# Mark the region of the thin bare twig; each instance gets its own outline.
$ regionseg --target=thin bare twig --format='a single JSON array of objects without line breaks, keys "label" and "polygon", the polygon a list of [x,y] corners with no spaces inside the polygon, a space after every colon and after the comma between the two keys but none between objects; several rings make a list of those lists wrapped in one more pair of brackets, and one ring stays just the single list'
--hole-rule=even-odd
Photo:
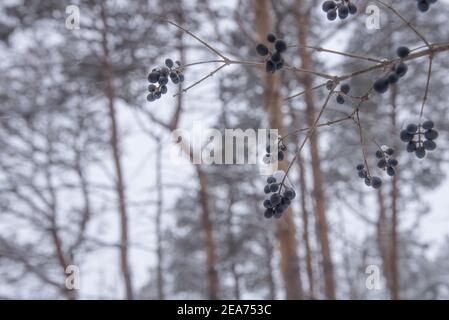
[{"label": "thin bare twig", "polygon": [[421,121],[423,114],[424,109],[426,101],[427,101],[430,83],[431,75],[432,71],[433,57],[432,55],[429,55],[429,64],[427,78],[425,91],[421,108],[420,113],[420,121]]}]

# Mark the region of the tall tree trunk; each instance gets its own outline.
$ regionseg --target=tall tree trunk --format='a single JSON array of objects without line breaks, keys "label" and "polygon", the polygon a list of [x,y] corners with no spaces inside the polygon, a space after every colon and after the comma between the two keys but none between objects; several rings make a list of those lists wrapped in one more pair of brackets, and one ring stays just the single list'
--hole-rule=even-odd
[{"label": "tall tree trunk", "polygon": [[[310,136],[310,146],[313,180],[313,196],[315,201],[316,217],[316,232],[320,243],[322,259],[324,279],[324,286],[326,298],[331,299],[336,299],[334,273],[333,266],[328,236],[328,230],[325,203],[325,198],[323,189],[318,142],[318,136],[316,132]],[[301,60],[301,68],[308,69],[314,69],[310,54],[306,51],[305,47],[307,44],[307,32],[309,28],[309,22],[310,12],[305,8],[303,0],[296,0],[296,4],[294,13],[298,28],[298,35],[299,53]],[[308,126],[312,127],[315,121],[316,116],[315,103],[312,90],[313,85],[312,78],[308,75],[303,75],[300,79],[305,91],[306,115]]]},{"label": "tall tree trunk", "polygon": [[[392,180],[391,205],[392,217],[391,228],[391,269],[392,299],[396,300],[400,299],[399,292],[400,280],[399,282],[398,263],[398,231],[397,233],[398,225],[398,215],[397,200],[399,196],[397,182],[399,175],[399,167],[396,168],[396,173]],[[393,135],[397,132],[396,109],[397,86],[393,86],[390,98],[392,109],[390,114],[392,135]],[[399,149],[397,145],[393,146],[395,150]]]},{"label": "tall tree trunk", "polygon": [[199,183],[199,192],[200,202],[202,210],[201,221],[205,239],[206,253],[207,279],[207,284],[209,299],[214,300],[218,299],[218,291],[219,287],[218,274],[216,268],[216,254],[212,223],[210,217],[209,200],[207,192],[207,177],[200,165],[195,165]]},{"label": "tall tree trunk", "polygon": [[120,152],[118,132],[118,126],[116,117],[115,102],[115,91],[113,83],[113,74],[108,45],[108,35],[107,14],[105,4],[101,4],[101,18],[103,23],[102,36],[103,58],[103,66],[105,81],[105,94],[108,101],[108,106],[110,125],[110,132],[111,136],[110,140],[112,151],[112,156],[115,170],[116,178],[115,186],[118,199],[118,208],[120,219],[120,233],[121,237],[120,246],[120,261],[121,269],[124,281],[126,295],[126,299],[133,300],[133,291],[128,254],[128,218],[125,195],[125,189]]},{"label": "tall tree trunk", "polygon": [[305,250],[306,268],[309,285],[309,298],[313,299],[316,297],[315,286],[315,282],[313,268],[312,254],[310,246],[309,225],[309,214],[306,201],[307,196],[307,192],[303,159],[301,156],[298,156],[297,161],[299,169],[299,180],[301,192],[300,198],[301,202],[301,207],[303,227],[303,237]]},{"label": "tall tree trunk", "polygon": [[266,255],[265,256],[265,260],[267,271],[266,277],[266,281],[268,285],[268,295],[267,299],[270,300],[275,300],[276,298],[276,285],[274,279],[274,273],[272,264],[274,252],[270,237],[268,235],[264,234],[264,247]]},{"label": "tall tree trunk", "polygon": [[385,200],[382,189],[379,189],[377,193],[378,198],[379,210],[379,215],[377,225],[377,240],[379,251],[380,256],[382,260],[382,266],[390,296],[393,297],[391,270],[391,265],[390,246],[391,240],[386,212],[385,204]]},{"label": "tall tree trunk", "polygon": [[158,299],[161,300],[165,299],[164,286],[163,259],[162,236],[162,226],[163,200],[162,167],[161,159],[162,155],[162,144],[159,137],[157,141],[158,149],[156,160],[156,175],[157,195],[157,203],[156,222],[156,230],[157,252],[157,283]]},{"label": "tall tree trunk", "polygon": [[228,189],[227,195],[229,203],[226,212],[227,215],[226,220],[226,235],[228,251],[228,256],[230,260],[230,268],[232,277],[234,282],[233,291],[234,295],[234,299],[239,300],[241,299],[240,279],[240,275],[237,270],[237,265],[235,257],[237,252],[237,246],[234,235],[233,230],[233,218],[234,214],[232,208],[234,201],[234,194],[233,187],[231,181],[227,181]]},{"label": "tall tree trunk", "polygon": [[[299,269],[299,259],[297,251],[296,228],[293,220],[291,207],[284,214],[283,219],[277,222],[277,228],[276,235],[278,240],[280,253],[280,268],[287,299],[303,299],[303,292]],[[269,119],[270,127],[278,129],[280,135],[285,135],[285,130],[283,122],[282,107],[282,99],[279,92],[279,86],[280,80],[277,74],[271,75],[264,72],[263,81],[265,88],[264,104]],[[252,0],[252,4],[255,12],[255,25],[259,41],[264,42],[267,34],[270,32],[271,25],[271,18],[269,12],[269,1],[265,0]],[[287,163],[282,160],[279,164],[279,170],[287,171]]]}]

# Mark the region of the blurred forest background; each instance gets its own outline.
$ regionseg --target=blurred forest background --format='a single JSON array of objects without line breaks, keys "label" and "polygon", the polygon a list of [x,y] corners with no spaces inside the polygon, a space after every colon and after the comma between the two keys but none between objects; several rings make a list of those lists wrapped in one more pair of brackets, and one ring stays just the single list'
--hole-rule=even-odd
[{"label": "blurred forest background", "polygon": [[[385,95],[376,95],[362,106],[359,114],[366,130],[378,141],[396,148],[401,168],[394,179],[385,179],[380,191],[365,187],[354,168],[362,159],[357,126],[350,121],[318,129],[294,163],[290,176],[298,196],[282,220],[264,220],[262,203],[265,179],[254,165],[196,165],[169,161],[170,132],[177,128],[190,129],[194,120],[214,128],[277,128],[283,134],[311,125],[326,96],[325,88],[283,103],[282,99],[320,83],[323,79],[283,70],[269,76],[259,67],[231,65],[182,95],[171,97],[177,90],[172,84],[167,95],[152,103],[146,102],[148,72],[170,58],[186,63],[217,59],[206,47],[157,17],[163,16],[186,27],[225,54],[239,60],[260,61],[253,48],[272,31],[292,45],[285,54],[290,65],[341,75],[368,65],[364,61],[303,49],[306,44],[381,58],[393,58],[398,46],[420,47],[423,42],[393,14],[381,7],[381,30],[367,30],[365,8],[371,1],[358,0],[359,14],[343,21],[327,21],[318,0],[243,0],[223,1],[193,0],[173,1],[151,0],[59,1],[3,0],[0,5],[0,293],[1,299],[250,299],[449,299],[449,235],[447,161],[449,119],[447,94],[449,62],[447,51],[435,56],[428,103],[424,116],[433,120],[440,132],[438,149],[421,161],[406,152],[398,134],[407,122],[417,122],[427,76],[427,58],[410,61],[408,75]],[[449,1],[438,1],[426,15],[417,11],[415,1],[388,1],[432,42],[448,42]],[[350,79],[353,95],[363,94],[380,73],[375,72]],[[218,66],[212,63],[185,69],[186,85],[193,83]],[[66,268],[71,264],[80,267],[80,291],[65,288]],[[338,105],[333,98],[322,120],[331,120],[352,112],[350,104]],[[65,27],[67,5],[80,7],[80,29],[71,31]],[[372,290],[366,286],[369,265],[380,270],[380,287]],[[376,145],[367,140],[368,159],[374,167]],[[303,134],[289,140],[289,160]]]}]

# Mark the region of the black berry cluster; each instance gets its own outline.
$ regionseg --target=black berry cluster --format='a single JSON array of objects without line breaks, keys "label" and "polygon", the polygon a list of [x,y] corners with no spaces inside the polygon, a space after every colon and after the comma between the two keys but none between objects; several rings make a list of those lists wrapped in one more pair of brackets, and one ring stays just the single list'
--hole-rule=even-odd
[{"label": "black berry cluster", "polygon": [[269,73],[273,73],[277,70],[281,70],[284,65],[284,60],[282,55],[287,49],[287,45],[285,41],[281,39],[277,39],[277,37],[272,33],[267,34],[267,40],[270,44],[270,48],[266,45],[262,43],[256,44],[256,50],[257,54],[261,56],[266,57],[266,71]]},{"label": "black berry cluster", "polygon": [[398,162],[394,157],[394,149],[390,147],[385,146],[381,146],[383,147],[377,151],[376,152],[376,158],[379,159],[377,165],[378,168],[384,170],[389,176],[393,177],[395,174],[395,168],[398,164]]},{"label": "black berry cluster", "polygon": [[274,153],[274,149],[272,145],[267,145],[266,149],[266,153],[263,159],[263,162],[267,164],[277,160],[280,161],[284,160],[285,156],[285,152],[287,149],[287,147],[279,138],[277,152],[277,158]]},{"label": "black berry cluster", "polygon": [[406,75],[408,69],[407,65],[402,60],[407,57],[410,52],[409,48],[405,47],[399,47],[397,50],[397,54],[400,59],[397,63],[393,64],[390,71],[386,75],[379,79],[374,82],[373,89],[378,93],[382,94],[386,92],[391,84],[397,83],[399,79]]},{"label": "black berry cluster", "polygon": [[277,180],[274,176],[267,177],[267,184],[264,188],[264,192],[267,196],[263,203],[264,208],[266,209],[264,213],[264,217],[268,219],[273,217],[277,219],[281,218],[286,209],[288,208],[292,201],[296,196],[295,191],[291,188],[286,186],[282,182]]},{"label": "black berry cluster", "polygon": [[411,124],[407,125],[406,129],[401,131],[400,138],[402,141],[407,143],[407,152],[412,153],[414,152],[419,159],[423,159],[426,155],[426,151],[431,151],[435,150],[437,146],[434,140],[438,139],[438,131],[434,129],[434,123],[429,120],[421,124]]},{"label": "black berry cluster", "polygon": [[182,72],[179,67],[181,66],[180,62],[176,61],[177,66],[175,69],[175,63],[170,59],[165,59],[165,66],[158,68],[153,69],[148,76],[148,80],[150,83],[148,87],[149,94],[147,95],[147,99],[150,103],[160,98],[164,94],[166,94],[168,90],[167,86],[169,79],[176,85],[180,83],[184,82],[184,76]]},{"label": "black berry cluster", "polygon": [[344,95],[348,95],[351,89],[349,84],[342,84],[340,87],[340,93],[338,93],[336,99],[337,103],[342,104],[346,103],[345,102],[345,100]]},{"label": "black berry cluster", "polygon": [[375,189],[379,189],[382,185],[382,179],[376,176],[371,176],[368,171],[363,164],[359,164],[356,168],[358,172],[358,176],[362,179],[364,179],[365,183],[367,186],[371,186]]},{"label": "black berry cluster", "polygon": [[357,12],[357,7],[354,3],[349,0],[331,0],[329,1],[325,1],[322,5],[322,10],[327,13],[327,19],[331,21],[335,20],[337,16],[342,20],[347,18],[349,14],[356,14]]},{"label": "black berry cluster", "polygon": [[427,12],[429,9],[431,4],[433,4],[437,2],[437,0],[417,0],[417,4],[419,11],[423,12]]}]

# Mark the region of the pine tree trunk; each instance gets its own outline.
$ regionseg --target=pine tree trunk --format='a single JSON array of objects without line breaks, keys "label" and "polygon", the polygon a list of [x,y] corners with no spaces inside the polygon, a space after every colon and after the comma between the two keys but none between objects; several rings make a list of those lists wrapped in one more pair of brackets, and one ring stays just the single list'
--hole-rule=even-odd
[{"label": "pine tree trunk", "polygon": [[162,171],[162,165],[161,161],[162,153],[162,145],[160,139],[158,139],[158,152],[156,158],[156,181],[157,189],[156,222],[156,231],[157,253],[157,283],[158,299],[161,300],[165,299],[164,286],[163,258],[162,235],[162,220],[163,204]]},{"label": "pine tree trunk", "polygon": [[[277,222],[277,229],[276,234],[278,241],[280,253],[280,268],[287,299],[303,299],[303,292],[299,269],[299,259],[297,251],[296,228],[293,220],[291,207],[283,214],[283,219]],[[269,120],[270,127],[278,130],[280,135],[284,135],[285,131],[282,112],[282,99],[279,93],[279,76],[276,74],[270,75],[264,72],[263,81],[265,88],[264,104]],[[269,12],[268,0],[252,0],[252,4],[255,12],[255,26],[257,33],[259,42],[264,42],[267,34],[271,31],[271,18]],[[287,170],[287,162],[282,160],[279,164],[279,170]]]},{"label": "pine tree trunk", "polygon": [[309,298],[313,299],[316,297],[315,286],[315,282],[313,269],[312,254],[310,246],[309,225],[309,213],[307,209],[306,196],[307,196],[306,191],[307,192],[304,166],[302,157],[299,155],[297,160],[299,169],[299,179],[301,191],[301,196],[300,194],[302,216],[303,228],[303,237],[306,256],[305,255],[306,263],[306,268],[309,285]]},{"label": "pine tree trunk", "polygon": [[207,182],[206,175],[201,168],[200,165],[196,165],[196,170],[199,182],[199,193],[202,212],[201,221],[205,239],[206,253],[207,279],[208,298],[211,300],[218,300],[218,291],[219,287],[218,274],[216,268],[216,254],[215,243],[213,235],[213,229],[210,217],[209,202],[207,191]]},{"label": "pine tree trunk", "polygon": [[118,199],[118,208],[120,219],[120,264],[125,286],[126,299],[133,300],[133,292],[130,267],[129,268],[128,245],[128,218],[125,195],[125,190],[119,144],[118,129],[115,106],[115,92],[113,84],[113,73],[109,55],[107,31],[107,15],[105,5],[103,2],[101,8],[101,18],[103,23],[102,36],[103,58],[103,67],[105,79],[105,94],[108,101],[108,106],[111,138],[110,141],[114,166],[116,177],[116,184],[115,186]]},{"label": "pine tree trunk", "polygon": [[[391,227],[391,273],[392,299],[396,300],[400,299],[399,294],[399,285],[398,262],[398,231],[397,233],[398,225],[398,215],[397,200],[399,196],[398,191],[397,185],[397,181],[399,176],[399,167],[396,168],[396,173],[392,180],[391,203],[392,218]],[[396,117],[396,107],[397,87],[393,86],[391,93],[390,99],[392,108],[392,112],[390,113],[392,134],[394,135],[397,130]],[[393,146],[395,150],[399,150],[397,146]]]},{"label": "pine tree trunk", "polygon": [[[316,219],[316,232],[320,243],[322,259],[324,279],[324,286],[326,298],[331,299],[336,299],[334,273],[332,259],[328,236],[328,230],[325,203],[325,198],[323,189],[318,142],[318,136],[316,132],[310,136],[310,146],[313,180],[313,196],[315,201]],[[303,46],[307,45],[307,32],[309,25],[309,15],[306,11],[303,0],[296,0],[296,5],[294,11],[298,29],[298,35],[299,53],[301,60],[301,68],[314,70],[310,55]],[[312,127],[315,121],[316,113],[315,103],[312,90],[313,84],[311,77],[308,75],[303,75],[300,80],[303,85],[305,92],[304,96],[306,104],[306,117],[308,126]]]}]

